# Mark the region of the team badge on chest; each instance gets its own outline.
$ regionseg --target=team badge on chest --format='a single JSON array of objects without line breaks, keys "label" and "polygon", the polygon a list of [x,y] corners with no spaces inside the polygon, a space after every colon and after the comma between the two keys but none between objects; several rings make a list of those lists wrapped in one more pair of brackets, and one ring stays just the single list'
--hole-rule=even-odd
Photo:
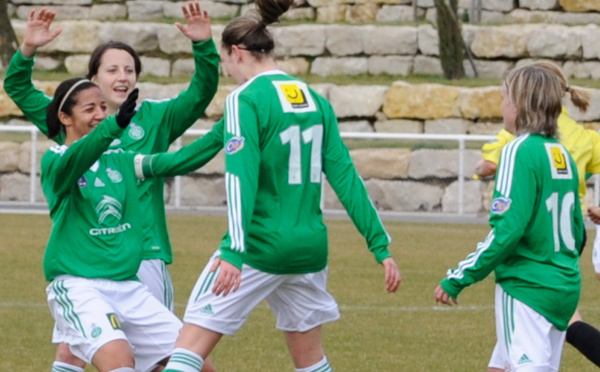
[{"label": "team badge on chest", "polygon": [[144,137],[145,133],[144,129],[140,126],[137,125],[133,123],[132,122],[129,126],[129,136],[131,139],[138,140],[142,139]]},{"label": "team badge on chest", "polygon": [[110,169],[112,168],[107,168],[107,172],[108,176],[113,183],[120,183],[122,180],[122,176],[120,172],[116,170]]}]

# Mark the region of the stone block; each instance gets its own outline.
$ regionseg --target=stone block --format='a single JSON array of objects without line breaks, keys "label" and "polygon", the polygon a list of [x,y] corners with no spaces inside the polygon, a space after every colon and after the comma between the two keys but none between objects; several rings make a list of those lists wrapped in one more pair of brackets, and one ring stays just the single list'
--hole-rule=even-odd
[{"label": "stone block", "polygon": [[[19,165],[18,167],[20,172],[26,174],[30,174],[32,169],[32,141],[26,141],[20,145],[19,160]],[[41,160],[45,152],[52,146],[56,145],[56,143],[52,141],[43,140],[39,140],[36,147],[35,152],[36,156],[35,163],[35,173],[38,174],[40,173],[40,168]]]},{"label": "stone block", "polygon": [[443,195],[443,189],[439,186],[410,181],[401,181],[379,180],[372,179],[365,182],[369,194],[375,206],[380,210],[390,210],[402,212],[430,212],[441,208],[441,199]]},{"label": "stone block", "polygon": [[379,133],[419,133],[423,133],[424,124],[422,121],[410,120],[384,120],[376,121],[374,124],[375,131]]},{"label": "stone block", "polygon": [[[482,200],[483,198],[480,181],[465,181],[463,190],[462,211],[464,213],[478,213],[483,210]],[[450,184],[444,191],[442,199],[442,212],[447,213],[455,213],[459,212],[460,190],[458,180]]]},{"label": "stone block", "polygon": [[328,6],[317,7],[316,21],[320,23],[336,23],[344,21],[346,16],[347,5],[332,5]]},{"label": "stone block", "polygon": [[367,55],[414,55],[418,52],[417,29],[413,27],[379,26],[363,26],[361,32],[363,39],[364,50]]},{"label": "stone block", "polygon": [[157,19],[161,19],[163,16],[163,8],[167,2],[163,1],[153,1],[135,0],[126,2],[129,21],[147,21]]},{"label": "stone block", "polygon": [[369,121],[365,120],[359,120],[355,121],[339,121],[339,130],[342,132],[351,132],[370,133],[375,131]]},{"label": "stone block", "polygon": [[445,119],[425,120],[424,125],[424,133],[439,134],[466,134],[473,122],[464,119],[456,118],[447,118]]},{"label": "stone block", "polygon": [[443,75],[443,72],[439,58],[417,55],[414,60],[413,69],[413,74],[426,75],[435,75],[439,76]]},{"label": "stone block", "polygon": [[[325,27],[326,36],[326,40],[325,44],[328,51],[334,56],[341,56],[358,55],[364,52],[364,41],[362,35],[365,31],[363,27],[343,25],[334,25]],[[369,41],[374,43],[374,40]]]},{"label": "stone block", "polygon": [[20,149],[20,144],[13,142],[0,142],[0,173],[13,172],[18,170]]},{"label": "stone block", "polygon": [[[412,152],[408,173],[409,178],[414,179],[439,178],[455,178],[459,176],[459,150],[418,149]],[[465,173],[462,177],[470,177],[472,171],[475,167],[481,156],[480,150],[465,150],[465,160],[464,167]]]},{"label": "stone block", "polygon": [[325,50],[326,34],[326,27],[322,25],[300,25],[293,27],[278,27],[271,30],[273,36],[275,40],[275,52],[276,56],[280,57],[289,56],[287,57],[300,56],[319,56],[323,54]]},{"label": "stone block", "polygon": [[366,73],[368,70],[368,62],[367,58],[359,57],[336,58],[326,57],[318,57],[313,62],[311,68],[311,73],[322,76],[343,75],[357,75]]},{"label": "stone block", "polygon": [[171,71],[170,61],[165,59],[141,56],[140,59],[143,67],[142,76],[151,75],[161,77],[166,77],[170,76],[170,69]]},{"label": "stone block", "polygon": [[371,3],[367,3],[365,4],[351,5],[346,8],[345,20],[350,23],[357,23],[374,22],[376,18],[378,8],[377,4]]},{"label": "stone block", "polygon": [[561,25],[545,25],[530,33],[527,43],[527,50],[530,56],[537,57],[560,59],[568,59],[581,58],[582,54],[582,43],[583,29],[575,27],[569,27]]},{"label": "stone block", "polygon": [[278,67],[283,71],[291,75],[297,76],[298,75],[306,75],[310,70],[310,62],[306,58],[302,58],[298,57],[299,58],[286,58],[282,60],[278,60],[277,63]]},{"label": "stone block", "polygon": [[368,70],[369,74],[376,75],[382,74],[406,76],[410,75],[413,69],[414,59],[413,57],[405,56],[372,56],[368,58]]},{"label": "stone block", "polygon": [[332,86],[329,92],[329,100],[338,118],[359,117],[371,117],[382,108],[385,95],[388,88],[387,86],[374,86],[352,85],[344,86]]},{"label": "stone block", "polygon": [[493,87],[467,88],[461,89],[460,93],[459,103],[461,114],[460,116],[466,119],[497,118],[501,118],[502,116],[500,108],[501,104],[501,100],[500,87],[491,86]]},{"label": "stone block", "polygon": [[227,202],[226,191],[223,177],[211,178],[203,178],[186,176],[182,177],[181,198],[182,204],[194,207],[217,206],[226,206]]},{"label": "stone block", "polygon": [[134,50],[139,53],[154,51],[158,49],[158,31],[161,25],[149,23],[115,22],[102,22],[99,31],[99,42],[92,44],[95,45],[113,40],[118,40],[128,44],[133,47]]},{"label": "stone block", "polygon": [[411,149],[395,148],[378,148],[374,149],[358,149],[350,151],[350,155],[357,170],[361,177],[366,180],[371,179],[404,179],[408,178],[408,166],[411,153]]},{"label": "stone block", "polygon": [[398,81],[393,83],[388,90],[384,101],[383,110],[384,114],[390,119],[431,119],[451,117],[459,117],[460,113],[458,104],[461,93],[460,88],[436,84],[427,84],[413,85]]},{"label": "stone block", "polygon": [[97,20],[111,20],[122,19],[127,17],[127,7],[121,4],[96,4],[91,7],[90,14],[90,18]]},{"label": "stone block", "polygon": [[64,65],[70,75],[79,76],[85,76],[88,71],[88,66],[90,58],[90,54],[79,54],[75,55],[70,55],[66,57],[64,61]]},{"label": "stone block", "polygon": [[519,0],[519,7],[534,10],[548,10],[559,9],[560,5],[558,0]]},{"label": "stone block", "polygon": [[383,5],[378,9],[376,16],[376,23],[397,22],[411,22],[424,17],[425,13],[424,9],[420,8],[417,8],[417,15],[416,19],[412,6],[398,5]]},{"label": "stone block", "polygon": [[417,26],[418,40],[418,49],[422,55],[435,56],[439,56],[439,41],[438,32],[436,28],[429,24],[426,24]]},{"label": "stone block", "polygon": [[600,12],[600,3],[596,0],[559,0],[560,4],[566,12],[584,12],[593,11]]}]

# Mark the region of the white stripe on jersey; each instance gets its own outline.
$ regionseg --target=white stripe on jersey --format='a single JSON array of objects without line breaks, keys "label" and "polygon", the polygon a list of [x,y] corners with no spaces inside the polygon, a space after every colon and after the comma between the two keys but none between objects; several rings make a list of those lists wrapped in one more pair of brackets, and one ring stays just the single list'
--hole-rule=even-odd
[{"label": "white stripe on jersey", "polygon": [[462,279],[464,276],[464,271],[468,269],[473,267],[477,262],[482,253],[486,251],[490,246],[495,239],[494,230],[491,230],[484,241],[477,244],[477,248],[476,251],[468,255],[466,259],[458,263],[458,268],[454,270],[448,270],[447,275],[447,279]]},{"label": "white stripe on jersey", "polygon": [[68,148],[66,145],[55,145],[48,148],[53,152],[62,155],[65,153]]},{"label": "white stripe on jersey", "polygon": [[509,198],[512,187],[512,182],[513,178],[516,155],[519,145],[529,136],[528,134],[519,137],[515,140],[507,144],[502,151],[502,164],[498,173],[496,184],[496,190],[500,192],[504,197]]},{"label": "white stripe on jersey", "polygon": [[225,176],[227,193],[228,209],[228,225],[231,242],[231,249],[235,251],[244,252],[245,250],[244,231],[243,226],[242,213],[241,194],[239,177],[231,173],[227,172]]},{"label": "white stripe on jersey", "polygon": [[237,137],[240,136],[240,126],[239,119],[238,102],[239,90],[235,90],[235,91],[228,95],[226,99],[227,125],[227,132],[232,134]]}]

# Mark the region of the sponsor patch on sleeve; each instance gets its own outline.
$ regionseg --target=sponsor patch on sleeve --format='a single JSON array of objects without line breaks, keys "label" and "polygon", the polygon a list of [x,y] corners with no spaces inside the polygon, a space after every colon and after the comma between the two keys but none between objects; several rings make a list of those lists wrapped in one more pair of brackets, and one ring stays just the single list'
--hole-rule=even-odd
[{"label": "sponsor patch on sleeve", "polygon": [[244,137],[232,137],[227,143],[225,147],[225,150],[226,154],[230,155],[235,153],[241,150],[244,146]]},{"label": "sponsor patch on sleeve", "polygon": [[500,197],[492,200],[490,211],[495,214],[502,214],[507,211],[510,207],[511,203],[511,199]]}]

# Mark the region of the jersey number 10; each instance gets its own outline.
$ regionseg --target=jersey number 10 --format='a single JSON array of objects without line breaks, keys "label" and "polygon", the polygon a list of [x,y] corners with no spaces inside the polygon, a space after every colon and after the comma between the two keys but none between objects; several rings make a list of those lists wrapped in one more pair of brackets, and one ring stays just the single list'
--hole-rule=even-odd
[{"label": "jersey number 10", "polygon": [[574,251],[575,249],[575,240],[572,233],[572,218],[571,213],[574,207],[575,197],[573,192],[569,192],[564,195],[560,208],[559,207],[559,195],[557,192],[553,192],[546,200],[547,209],[552,215],[554,248],[557,253],[560,249],[559,233],[560,231],[560,238],[564,244],[569,250]]},{"label": "jersey number 10", "polygon": [[310,161],[310,183],[320,183],[322,170],[321,155],[323,136],[323,125],[319,124],[308,128],[301,132],[299,125],[293,125],[280,133],[282,144],[290,143],[290,152],[288,164],[288,184],[302,184],[301,152],[301,139],[304,144],[312,143]]}]

